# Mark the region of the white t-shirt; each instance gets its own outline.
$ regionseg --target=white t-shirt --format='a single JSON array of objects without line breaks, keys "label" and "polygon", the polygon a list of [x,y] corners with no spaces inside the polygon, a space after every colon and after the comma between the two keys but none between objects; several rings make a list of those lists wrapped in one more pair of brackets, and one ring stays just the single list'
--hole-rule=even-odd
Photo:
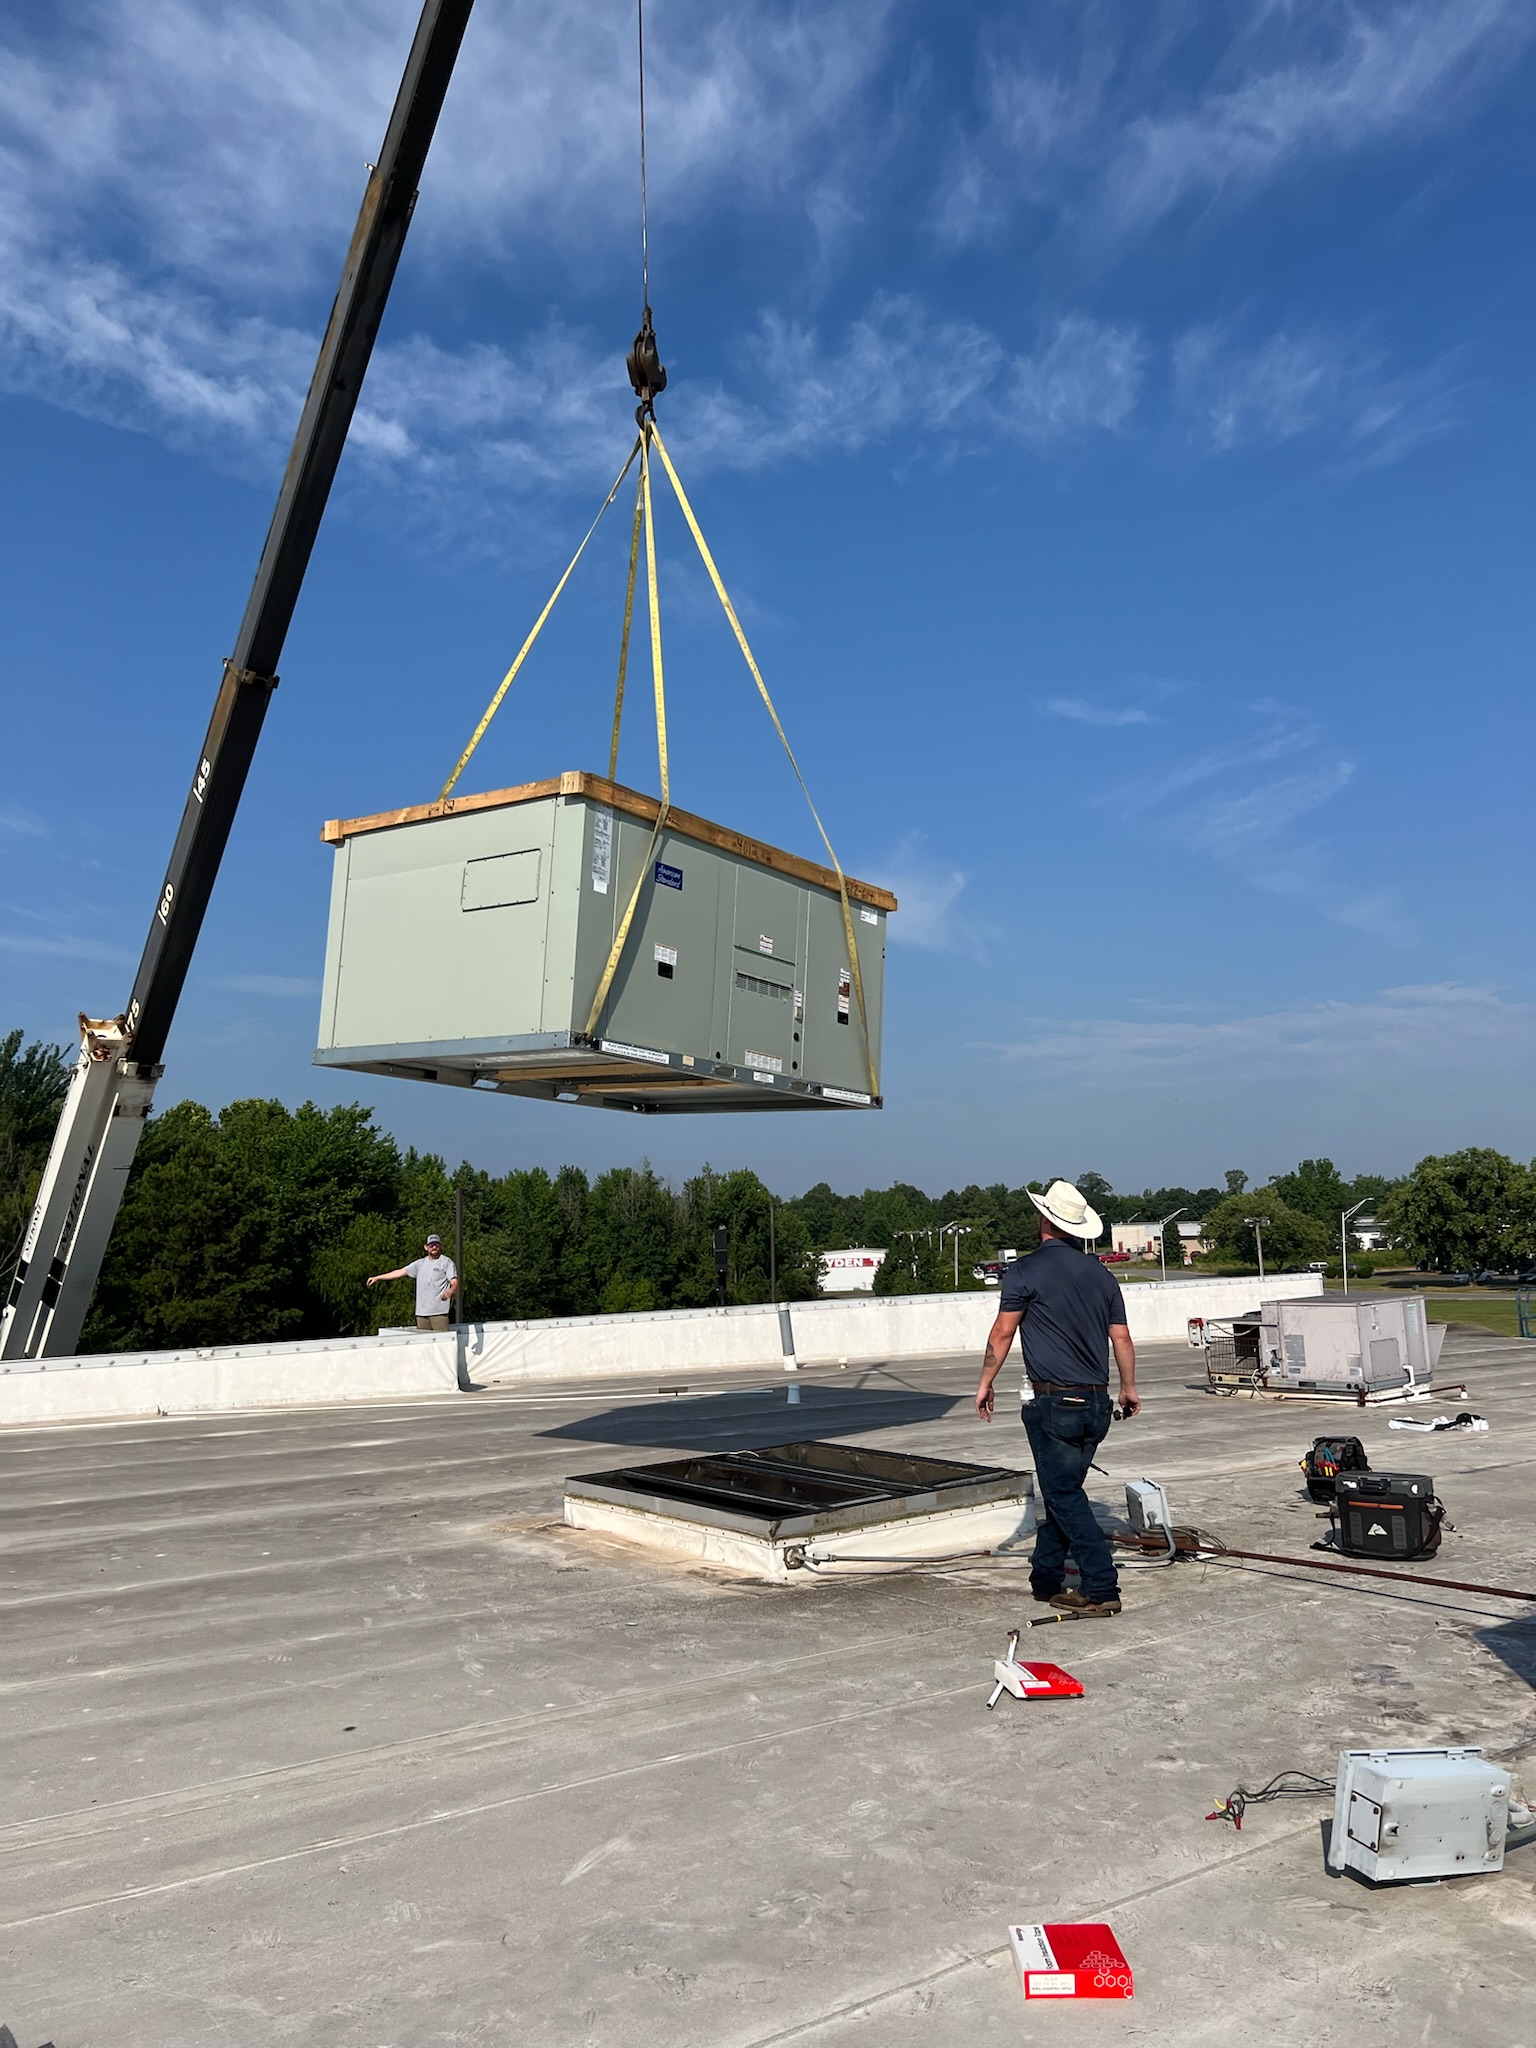
[{"label": "white t-shirt", "polygon": [[456,1268],[452,1260],[441,1254],[435,1258],[421,1258],[408,1265],[403,1271],[415,1281],[415,1313],[418,1317],[448,1314],[452,1304],[442,1296],[450,1281],[456,1278]]}]

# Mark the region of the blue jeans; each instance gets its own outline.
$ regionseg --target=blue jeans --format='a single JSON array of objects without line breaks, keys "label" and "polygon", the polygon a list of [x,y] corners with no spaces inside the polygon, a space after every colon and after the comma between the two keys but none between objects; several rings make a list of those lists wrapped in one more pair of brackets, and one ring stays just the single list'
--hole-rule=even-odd
[{"label": "blue jeans", "polygon": [[1077,1563],[1083,1595],[1094,1602],[1119,1598],[1118,1581],[1112,1554],[1084,1492],[1084,1483],[1095,1453],[1111,1426],[1111,1405],[1108,1388],[1083,1387],[1079,1393],[1041,1392],[1021,1410],[1030,1445],[1040,1497],[1041,1518],[1032,1562],[1031,1585],[1034,1592],[1045,1597],[1061,1590],[1068,1553]]}]

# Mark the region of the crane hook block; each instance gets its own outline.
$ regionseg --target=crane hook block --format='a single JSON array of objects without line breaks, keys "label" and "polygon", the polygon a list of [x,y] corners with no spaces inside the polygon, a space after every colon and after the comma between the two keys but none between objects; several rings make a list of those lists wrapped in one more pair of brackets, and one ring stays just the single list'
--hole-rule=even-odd
[{"label": "crane hook block", "polygon": [[652,409],[654,398],[666,389],[668,374],[660,362],[651,309],[648,305],[644,309],[642,325],[627,358],[627,368],[632,387],[641,404],[637,417],[642,420]]}]

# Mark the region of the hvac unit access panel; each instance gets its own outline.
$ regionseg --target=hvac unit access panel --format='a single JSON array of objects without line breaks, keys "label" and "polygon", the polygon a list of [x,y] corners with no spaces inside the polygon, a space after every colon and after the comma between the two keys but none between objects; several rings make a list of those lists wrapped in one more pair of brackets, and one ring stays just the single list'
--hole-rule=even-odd
[{"label": "hvac unit access panel", "polygon": [[[897,906],[889,892],[850,879],[847,886],[870,1031],[867,1058],[835,873],[674,809],[652,852],[656,801],[591,775],[568,774],[549,782],[326,826],[324,837],[337,848],[317,1064],[629,1109],[672,1110],[878,1107],[879,1064],[886,918]],[[637,878],[648,867],[624,950],[594,1032],[587,1034],[590,1009]]]}]

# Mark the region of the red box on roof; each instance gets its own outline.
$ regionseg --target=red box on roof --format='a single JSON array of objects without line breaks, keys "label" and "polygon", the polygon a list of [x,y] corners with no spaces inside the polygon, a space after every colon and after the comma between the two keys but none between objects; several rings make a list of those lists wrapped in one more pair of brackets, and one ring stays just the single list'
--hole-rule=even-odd
[{"label": "red box on roof", "polygon": [[1130,1998],[1133,1994],[1133,1973],[1107,1923],[1047,1923],[1009,1926],[1010,1942],[1021,1973],[1025,1998]]}]

